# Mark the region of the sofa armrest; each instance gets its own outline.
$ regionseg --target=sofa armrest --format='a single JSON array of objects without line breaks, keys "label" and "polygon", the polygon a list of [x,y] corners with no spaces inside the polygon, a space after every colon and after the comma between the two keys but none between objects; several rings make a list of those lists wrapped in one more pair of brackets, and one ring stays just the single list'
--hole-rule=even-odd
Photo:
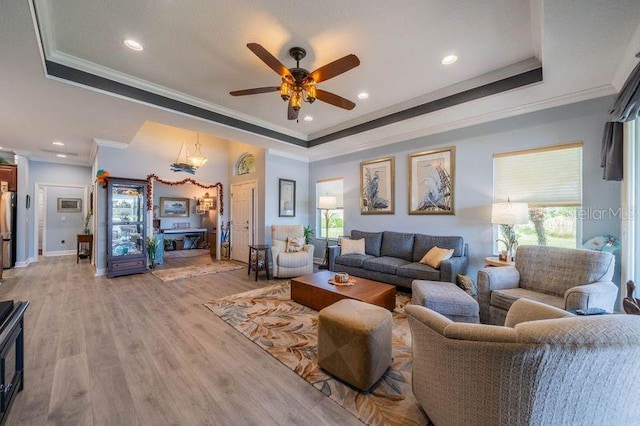
[{"label": "sofa armrest", "polygon": [[333,271],[335,271],[335,258],[340,255],[341,250],[340,246],[335,245],[333,246],[329,246],[328,249],[328,270]]},{"label": "sofa armrest", "polygon": [[314,251],[315,248],[314,245],[310,244],[305,244],[302,249],[304,251],[308,253],[309,253],[311,259],[313,259]]},{"label": "sofa armrest", "polygon": [[520,275],[517,269],[513,266],[508,266],[504,267],[490,267],[479,270],[477,278],[478,296],[478,301],[480,309],[480,321],[483,323],[489,323],[489,311],[491,292],[498,289],[515,288],[519,287]]},{"label": "sofa armrest", "polygon": [[444,331],[447,326],[454,323],[453,321],[434,311],[419,305],[410,304],[405,306],[404,310],[408,318],[412,319],[425,326],[442,335],[444,335]]},{"label": "sofa armrest", "polygon": [[564,297],[566,310],[570,310],[592,308],[600,308],[604,309],[608,312],[613,312],[616,298],[618,293],[618,288],[613,282],[607,281],[602,281],[594,283],[572,287],[565,292]]},{"label": "sofa armrest", "polygon": [[456,283],[456,279],[458,274],[466,274],[468,263],[468,256],[460,256],[458,257],[453,257],[447,260],[443,260],[440,265],[441,276],[440,281],[447,282]]},{"label": "sofa armrest", "polygon": [[525,322],[532,321],[561,318],[574,315],[561,309],[535,301],[522,298],[515,301],[511,306],[507,314],[505,322],[505,327],[514,327],[518,324]]}]

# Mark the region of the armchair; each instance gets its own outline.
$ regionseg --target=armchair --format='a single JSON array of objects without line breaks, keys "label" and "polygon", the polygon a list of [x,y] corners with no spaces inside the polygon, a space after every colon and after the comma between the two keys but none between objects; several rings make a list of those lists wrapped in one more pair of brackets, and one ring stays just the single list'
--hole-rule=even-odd
[{"label": "armchair", "polygon": [[520,246],[517,251],[515,266],[485,268],[478,271],[478,300],[480,307],[480,319],[482,323],[500,325],[504,324],[507,312],[514,301],[523,298],[537,301],[566,310],[571,310],[597,307],[612,313],[619,288],[612,281],[614,271],[615,259],[612,254],[605,252],[538,246]]},{"label": "armchair", "polygon": [[304,238],[303,225],[271,225],[271,238],[272,244],[271,251],[273,262],[273,277],[286,278],[299,276],[313,273],[313,262],[314,246],[310,244],[305,244],[299,252],[287,252],[287,238],[293,238],[300,237]]},{"label": "armchair", "polygon": [[507,326],[455,323],[434,311],[417,305],[407,305],[405,310],[412,333],[413,361],[412,383],[414,395],[433,423],[440,426],[455,425],[636,424],[640,410],[639,385],[635,373],[640,367],[640,317],[629,315],[574,316],[560,309],[521,298],[512,304],[507,316]]}]

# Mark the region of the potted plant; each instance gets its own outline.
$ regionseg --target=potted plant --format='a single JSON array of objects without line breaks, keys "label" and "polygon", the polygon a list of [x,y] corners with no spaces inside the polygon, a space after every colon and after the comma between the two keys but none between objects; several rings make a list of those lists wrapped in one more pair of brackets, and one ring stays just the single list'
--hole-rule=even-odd
[{"label": "potted plant", "polygon": [[303,233],[305,240],[305,244],[311,244],[312,242],[312,238],[315,232],[310,225],[303,228]]},{"label": "potted plant", "polygon": [[156,265],[156,253],[158,245],[158,241],[154,239],[156,238],[151,237],[147,237],[146,246],[147,244],[147,253],[149,262],[148,262],[150,270],[151,269],[155,269]]},{"label": "potted plant", "polygon": [[85,235],[89,235],[90,233],[89,223],[93,212],[90,210],[89,210],[86,215],[84,219],[84,233]]}]

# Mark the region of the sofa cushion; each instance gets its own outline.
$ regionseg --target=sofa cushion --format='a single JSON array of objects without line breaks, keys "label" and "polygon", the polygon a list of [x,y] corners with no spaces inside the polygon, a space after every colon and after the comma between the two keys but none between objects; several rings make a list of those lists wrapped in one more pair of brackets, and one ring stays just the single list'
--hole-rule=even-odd
[{"label": "sofa cushion", "polygon": [[433,268],[427,265],[416,262],[407,264],[398,267],[396,273],[399,276],[414,279],[434,281],[440,281],[441,274],[439,270]]},{"label": "sofa cushion", "polygon": [[397,267],[407,264],[408,262],[402,259],[395,257],[389,257],[381,256],[383,257],[374,258],[363,261],[363,268],[366,269],[379,272],[391,274],[396,274]]},{"label": "sofa cushion", "polygon": [[278,254],[277,263],[279,267],[294,268],[298,268],[306,265],[310,263],[309,253],[303,250],[296,252],[282,253]]},{"label": "sofa cushion", "polygon": [[436,236],[421,234],[415,234],[413,249],[412,261],[416,262],[420,260],[432,247],[437,246],[441,248],[454,249],[453,257],[464,256],[464,238],[457,236]]},{"label": "sofa cushion", "polygon": [[414,241],[414,234],[410,233],[401,233],[389,231],[383,232],[380,255],[404,259],[408,262],[412,262],[412,256]]},{"label": "sofa cushion", "polygon": [[523,298],[536,301],[562,309],[564,309],[564,298],[552,295],[529,290],[521,288],[513,288],[509,289],[495,290],[491,291],[490,305],[508,311],[512,304],[518,299]]},{"label": "sofa cushion", "polygon": [[341,254],[344,255],[354,254],[361,255],[365,255],[365,238],[356,240],[348,239],[341,239]]},{"label": "sofa cushion", "polygon": [[355,230],[351,230],[351,239],[358,239],[365,238],[365,254],[374,256],[378,257],[381,255],[380,252],[382,240],[382,232],[367,232]]},{"label": "sofa cushion", "polygon": [[368,259],[374,258],[374,256],[368,255],[363,255],[352,254],[348,255],[340,255],[335,258],[335,263],[337,264],[354,267],[363,268],[363,262]]}]

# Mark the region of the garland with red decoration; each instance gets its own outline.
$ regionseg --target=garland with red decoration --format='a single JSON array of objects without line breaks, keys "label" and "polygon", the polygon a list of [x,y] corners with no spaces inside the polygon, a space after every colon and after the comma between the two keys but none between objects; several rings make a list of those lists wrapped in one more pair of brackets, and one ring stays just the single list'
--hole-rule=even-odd
[{"label": "garland with red decoration", "polygon": [[146,180],[147,182],[147,210],[153,210],[153,182],[154,180],[160,183],[165,184],[171,186],[182,185],[188,183],[193,184],[201,188],[206,189],[218,188],[219,194],[219,198],[218,202],[219,208],[219,212],[222,216],[223,212],[223,185],[219,182],[212,185],[205,185],[198,182],[191,178],[186,178],[180,181],[167,181],[160,178],[154,174],[148,175]]}]

